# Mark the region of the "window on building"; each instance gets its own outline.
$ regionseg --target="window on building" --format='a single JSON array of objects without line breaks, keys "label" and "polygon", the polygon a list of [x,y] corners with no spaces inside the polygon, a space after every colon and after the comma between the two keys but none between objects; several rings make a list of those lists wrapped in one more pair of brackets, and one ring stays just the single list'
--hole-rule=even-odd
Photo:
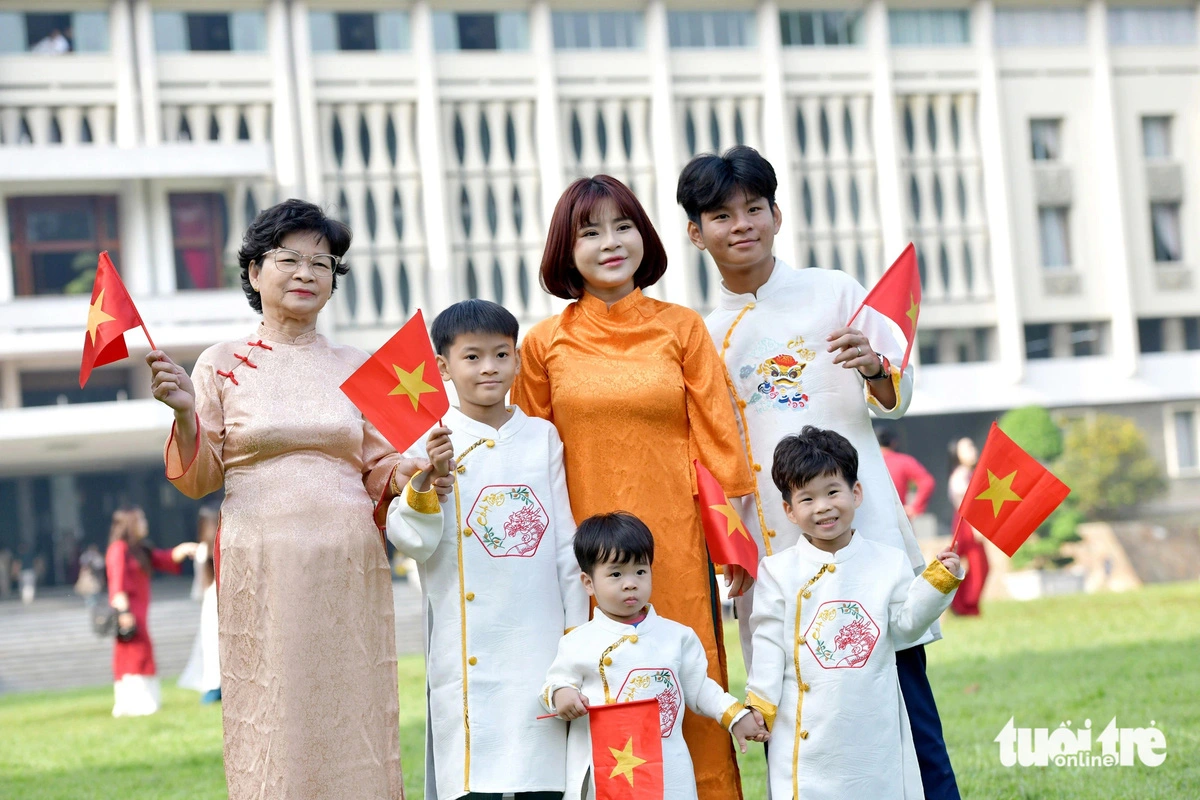
[{"label": "window on building", "polygon": [[969,12],[965,10],[942,10],[897,10],[889,11],[889,28],[891,44],[895,46],[926,46],[965,45],[970,43],[969,24]]},{"label": "window on building", "polygon": [[265,14],[261,11],[239,11],[223,13],[199,13],[168,11],[155,11],[154,16],[154,29],[156,49],[161,52],[187,52],[264,51],[266,46]]},{"label": "window on building", "polygon": [[668,17],[669,42],[672,48],[732,48],[751,47],[755,44],[753,12],[727,11],[670,11]]},{"label": "window on building", "polygon": [[219,193],[181,193],[169,195],[169,200],[177,286],[181,290],[219,288],[233,283],[226,278],[224,250],[228,234],[228,217],[224,195]]},{"label": "window on building", "polygon": [[48,196],[44,197],[12,197],[8,202],[13,268],[17,295],[24,296],[68,294],[90,294],[98,256],[101,251],[108,250],[115,264],[119,265],[120,246],[116,196]]},{"label": "window on building", "polygon": [[1180,204],[1176,202],[1150,203],[1154,260],[1161,263],[1182,261],[1180,217]]},{"label": "window on building", "polygon": [[1026,324],[1024,328],[1026,351],[1026,358],[1031,360],[1051,358],[1052,352],[1052,326],[1048,324]]},{"label": "window on building", "polygon": [[1167,434],[1174,436],[1175,467],[1177,472],[1195,470],[1200,468],[1200,457],[1197,439],[1196,409],[1175,409],[1171,415],[1173,431]]},{"label": "window on building", "polygon": [[1001,47],[1040,46],[1074,46],[1086,44],[1086,11],[1081,8],[1035,9],[1008,9],[998,8],[995,13],[994,37],[996,45]]},{"label": "window on building", "polygon": [[1032,158],[1036,161],[1058,161],[1061,157],[1061,119],[1032,119],[1030,123]]},{"label": "window on building", "polygon": [[523,12],[475,13],[435,12],[433,16],[435,47],[438,51],[522,51],[529,49],[528,16]]},{"label": "window on building", "polygon": [[22,407],[29,407],[124,400],[130,396],[131,380],[130,369],[120,366],[101,367],[93,371],[85,387],[80,388],[78,371],[25,371],[20,374],[21,397]]},{"label": "window on building", "polygon": [[1140,318],[1138,322],[1139,348],[1141,353],[1156,353],[1164,351],[1164,320],[1160,318]]},{"label": "window on building", "polygon": [[1200,317],[1188,317],[1183,319],[1184,345],[1187,350],[1200,350]]},{"label": "window on building", "polygon": [[782,42],[783,46],[842,46],[862,44],[864,40],[863,25],[863,13],[856,11],[852,12],[836,11],[782,11],[780,15]]},{"label": "window on building", "polygon": [[1190,6],[1174,7],[1110,7],[1108,11],[1108,33],[1110,43],[1114,45],[1191,45],[1196,43],[1197,37],[1195,8]]},{"label": "window on building", "polygon": [[38,54],[59,55],[70,53],[105,52],[109,50],[108,15],[105,11],[43,13],[0,11],[0,54],[29,52]]},{"label": "window on building", "polygon": [[1048,269],[1062,269],[1071,267],[1069,220],[1069,209],[1065,207],[1038,207],[1038,218],[1039,238],[1042,266]]},{"label": "window on building", "polygon": [[552,17],[554,42],[555,48],[560,50],[583,49],[641,49],[644,45],[643,17],[639,12],[565,12],[554,11]]},{"label": "window on building", "polygon": [[407,12],[351,12],[311,11],[309,15],[310,39],[313,52],[356,51],[408,51],[411,46],[409,19]]},{"label": "window on building", "polygon": [[1070,344],[1073,356],[1079,357],[1085,356],[1102,355],[1104,348],[1103,340],[1104,328],[1103,323],[1085,323],[1072,323],[1070,327]]},{"label": "window on building", "polygon": [[1145,116],[1141,118],[1143,142],[1143,151],[1145,159],[1166,159],[1171,157],[1171,116]]}]

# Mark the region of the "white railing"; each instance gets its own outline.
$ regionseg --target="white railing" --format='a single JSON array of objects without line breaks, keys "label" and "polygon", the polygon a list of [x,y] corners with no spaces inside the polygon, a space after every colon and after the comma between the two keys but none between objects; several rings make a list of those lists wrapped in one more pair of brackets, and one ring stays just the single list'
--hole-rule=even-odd
[{"label": "white railing", "polygon": [[114,143],[117,96],[115,73],[111,59],[105,56],[73,54],[65,57],[34,55],[0,56],[0,147],[61,145],[68,146],[110,145]]}]

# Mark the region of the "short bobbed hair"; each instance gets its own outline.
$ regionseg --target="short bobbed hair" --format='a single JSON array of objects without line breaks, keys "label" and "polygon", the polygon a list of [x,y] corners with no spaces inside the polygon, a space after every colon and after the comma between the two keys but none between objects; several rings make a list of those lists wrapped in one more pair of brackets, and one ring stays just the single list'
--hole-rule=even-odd
[{"label": "short bobbed hair", "polygon": [[778,443],[774,452],[771,474],[773,481],[785,500],[790,504],[794,492],[816,479],[828,475],[839,475],[852,487],[858,480],[858,470],[859,460],[857,450],[846,437],[832,430],[806,425],[799,434],[787,436]]},{"label": "short bobbed hair", "polygon": [[[328,216],[315,204],[293,198],[259,212],[246,230],[238,256],[242,287],[252,309],[262,314],[261,294],[252,287],[249,276],[249,270],[252,263],[261,267],[264,254],[280,246],[283,238],[292,233],[309,233],[316,238],[324,238],[329,244],[329,253],[341,259],[349,249],[352,233],[348,226]],[[339,262],[332,275],[332,291],[336,291],[338,276],[349,273],[349,265]]]},{"label": "short bobbed hair", "polygon": [[573,548],[581,571],[591,575],[597,564],[609,561],[620,563],[631,563],[643,561],[652,565],[654,556],[654,541],[652,533],[643,521],[631,513],[618,511],[588,517],[579,524],[574,537]]},{"label": "short bobbed hair", "polygon": [[584,280],[575,266],[574,249],[579,229],[592,218],[595,210],[606,201],[613,202],[619,214],[633,223],[643,239],[643,259],[634,276],[635,287],[643,289],[656,283],[665,273],[667,266],[666,252],[643,207],[632,191],[616,178],[602,174],[589,178],[582,178],[572,183],[561,196],[552,215],[540,269],[540,280],[545,291],[557,297],[568,300],[579,299],[584,292]]}]

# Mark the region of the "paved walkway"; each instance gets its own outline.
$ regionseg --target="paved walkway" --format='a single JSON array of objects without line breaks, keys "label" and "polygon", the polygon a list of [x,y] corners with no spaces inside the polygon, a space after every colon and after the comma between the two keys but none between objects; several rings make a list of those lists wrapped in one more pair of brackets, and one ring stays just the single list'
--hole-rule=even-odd
[{"label": "paved walkway", "polygon": [[[41,593],[29,607],[14,599],[0,602],[0,693],[50,690],[111,684],[112,642],[93,635],[83,601],[67,589],[50,589]],[[154,581],[150,623],[159,675],[172,679],[178,677],[187,662],[199,624],[200,604],[190,599],[191,579],[163,579]],[[397,644],[400,655],[422,651],[420,592],[412,583],[396,582],[394,586]]]}]

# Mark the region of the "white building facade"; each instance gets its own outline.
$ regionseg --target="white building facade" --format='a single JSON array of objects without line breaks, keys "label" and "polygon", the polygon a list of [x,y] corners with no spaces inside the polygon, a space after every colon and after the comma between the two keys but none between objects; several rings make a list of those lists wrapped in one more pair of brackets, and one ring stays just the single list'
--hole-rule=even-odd
[{"label": "white building facade", "polygon": [[666,244],[672,267],[655,291],[661,298],[708,310],[720,279],[712,263],[689,246],[674,195],[678,171],[692,155],[746,142],[775,164],[785,222],[776,253],[798,267],[845,270],[870,287],[910,239],[919,249],[924,289],[916,396],[904,428],[910,451],[937,461],[952,435],[980,435],[997,412],[1037,402],[1073,416],[1108,409],[1136,417],[1173,481],[1164,509],[1200,510],[1200,163],[1200,10],[1195,3],[867,2],[656,0],[481,2],[78,0],[65,3],[0,0],[0,474],[0,545],[62,562],[72,534],[100,542],[113,506],[124,499],[146,505],[160,540],[175,541],[191,532],[195,508],[161,480],[160,451],[170,412],[149,397],[141,334],[127,335],[135,359],[97,371],[83,391],[76,378],[95,254],[109,250],[159,346],[188,364],[209,344],[245,334],[256,321],[240,290],[234,256],[247,223],[259,209],[292,195],[322,204],[354,228],[350,267],[321,323],[338,341],[374,349],[420,306],[428,316],[470,295],[497,300],[530,325],[559,307],[537,285],[546,222],[561,191],[575,177],[606,171],[632,185]]}]

